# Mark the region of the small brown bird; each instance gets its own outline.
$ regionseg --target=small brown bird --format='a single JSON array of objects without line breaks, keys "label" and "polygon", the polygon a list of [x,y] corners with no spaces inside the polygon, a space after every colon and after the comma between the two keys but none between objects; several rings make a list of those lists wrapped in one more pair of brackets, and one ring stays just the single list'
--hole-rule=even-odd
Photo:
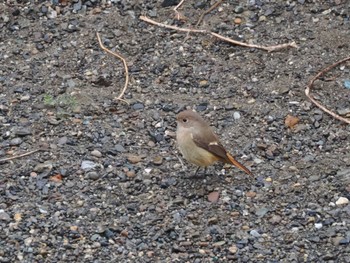
[{"label": "small brown bird", "polygon": [[196,171],[196,175],[200,167],[206,167],[213,164],[214,162],[219,161],[232,164],[246,173],[252,175],[251,171],[243,165],[234,159],[234,157],[228,152],[226,150],[220,142],[217,135],[213,131],[211,128],[199,114],[191,110],[186,110],[177,114],[177,129],[176,136],[179,148],[184,158],[195,165],[199,166]]}]

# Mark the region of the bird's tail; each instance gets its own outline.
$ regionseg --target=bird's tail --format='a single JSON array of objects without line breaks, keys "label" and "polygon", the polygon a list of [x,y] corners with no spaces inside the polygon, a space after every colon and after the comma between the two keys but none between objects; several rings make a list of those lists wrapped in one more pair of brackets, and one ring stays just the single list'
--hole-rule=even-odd
[{"label": "bird's tail", "polygon": [[251,171],[242,164],[240,163],[236,160],[235,159],[231,154],[227,152],[226,155],[231,164],[232,164],[249,175],[253,175]]}]

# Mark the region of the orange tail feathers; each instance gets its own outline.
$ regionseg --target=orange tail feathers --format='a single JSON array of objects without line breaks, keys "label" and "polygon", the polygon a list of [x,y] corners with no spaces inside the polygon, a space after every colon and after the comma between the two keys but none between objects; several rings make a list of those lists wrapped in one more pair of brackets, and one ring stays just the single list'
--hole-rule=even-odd
[{"label": "orange tail feathers", "polygon": [[253,175],[251,171],[243,165],[234,159],[234,158],[231,154],[227,152],[226,155],[228,158],[231,164],[232,164],[249,175]]}]

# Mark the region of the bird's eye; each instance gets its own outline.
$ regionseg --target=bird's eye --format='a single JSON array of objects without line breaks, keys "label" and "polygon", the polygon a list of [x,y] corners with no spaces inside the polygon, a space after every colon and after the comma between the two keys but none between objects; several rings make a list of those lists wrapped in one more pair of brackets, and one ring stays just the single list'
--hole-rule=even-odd
[{"label": "bird's eye", "polygon": [[185,123],[188,121],[185,117],[182,121]]}]

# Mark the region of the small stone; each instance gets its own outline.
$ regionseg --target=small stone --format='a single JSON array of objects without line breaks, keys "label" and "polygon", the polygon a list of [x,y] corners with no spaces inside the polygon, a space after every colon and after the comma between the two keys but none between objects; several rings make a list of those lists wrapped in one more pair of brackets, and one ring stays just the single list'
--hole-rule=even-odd
[{"label": "small stone", "polygon": [[339,199],[335,202],[337,206],[338,205],[339,206],[348,204],[349,203],[349,199],[345,197],[339,197]]},{"label": "small stone", "polygon": [[234,112],[233,116],[235,120],[239,120],[241,117],[240,113],[238,112]]},{"label": "small stone", "polygon": [[21,97],[20,100],[23,101],[29,101],[30,97],[29,95],[25,95]]},{"label": "small stone", "polygon": [[246,231],[250,229],[250,227],[246,225],[243,225],[242,228],[242,230]]},{"label": "small stone", "polygon": [[127,171],[126,174],[128,178],[133,178],[137,175],[136,174],[134,170],[129,170],[131,171]]},{"label": "small stone", "polygon": [[282,219],[281,216],[277,215],[275,215],[268,221],[273,224],[277,224],[280,223],[281,219]]},{"label": "small stone", "polygon": [[199,82],[199,86],[202,87],[203,87],[208,85],[208,81],[206,80],[202,80]]},{"label": "small stone", "polygon": [[17,130],[16,130],[15,134],[19,136],[24,136],[31,135],[32,133],[30,129],[26,128],[21,128]]},{"label": "small stone", "polygon": [[335,246],[337,246],[341,243],[339,242],[344,238],[340,236],[338,236],[334,238],[333,237],[332,241]]},{"label": "small stone", "polygon": [[0,213],[0,220],[5,221],[10,221],[11,219],[11,218],[8,213],[7,213],[3,210],[1,208]]},{"label": "small stone", "polygon": [[147,251],[146,254],[148,257],[153,257],[154,255],[154,251]]},{"label": "small stone", "polygon": [[254,229],[250,231],[250,235],[252,235],[252,236],[257,238],[261,236],[261,234],[256,230]]},{"label": "small stone", "polygon": [[115,146],[115,150],[118,152],[125,152],[126,151],[124,147],[122,145],[118,144]]},{"label": "small stone", "polygon": [[204,255],[205,253],[206,255],[206,251],[203,249],[199,249],[198,251],[199,253]]},{"label": "small stone", "polygon": [[199,104],[196,108],[196,111],[201,112],[206,110],[208,105],[207,103],[203,103]]},{"label": "small stone", "polygon": [[250,191],[249,190],[246,194],[247,197],[253,198],[257,195],[256,192]]},{"label": "small stone", "polygon": [[265,207],[260,207],[262,208],[258,208],[255,212],[256,215],[260,217],[263,217],[268,211],[269,213],[269,209]]},{"label": "small stone", "polygon": [[323,224],[321,223],[315,223],[314,225],[316,229],[321,229],[323,226]]},{"label": "small stone", "polygon": [[225,241],[219,241],[217,242],[216,242],[212,245],[215,247],[220,247],[226,243]]},{"label": "small stone", "polygon": [[100,178],[100,174],[96,173],[98,172],[91,171],[93,172],[89,172],[86,174],[87,178],[91,179],[92,180],[96,180]]},{"label": "small stone", "polygon": [[144,109],[144,104],[140,103],[136,103],[132,106],[134,110],[139,110]]},{"label": "small stone", "polygon": [[68,142],[68,138],[66,136],[59,138],[59,139],[57,143],[59,145],[63,145],[67,143]]},{"label": "small stone", "polygon": [[130,163],[135,164],[141,161],[143,159],[139,156],[133,155],[129,155],[127,158]]},{"label": "small stone", "polygon": [[215,191],[213,192],[211,192],[208,196],[208,201],[213,203],[218,201],[219,199],[219,192]]},{"label": "small stone", "polygon": [[229,251],[231,254],[235,254],[236,253],[238,249],[236,245],[233,245],[229,247]]},{"label": "small stone", "polygon": [[102,157],[102,153],[101,152],[97,150],[93,150],[91,153],[92,156],[98,157]]},{"label": "small stone", "polygon": [[157,156],[153,159],[153,163],[157,165],[161,165],[163,162],[163,157],[159,156]]},{"label": "small stone", "polygon": [[242,23],[242,19],[240,18],[235,18],[234,21],[235,24],[241,24]]},{"label": "small stone", "polygon": [[258,21],[261,22],[268,20],[267,19],[267,17],[263,15],[259,17]]},{"label": "small stone", "polygon": [[208,222],[209,225],[212,225],[217,223],[218,222],[218,218],[216,217],[211,217],[213,218],[209,218],[207,222]]},{"label": "small stone", "polygon": [[20,138],[15,138],[11,140],[10,143],[11,146],[18,146],[19,145],[24,141]]},{"label": "small stone", "polygon": [[85,161],[82,161],[81,165],[81,169],[84,170],[90,170],[96,167],[97,165],[97,164],[93,162],[88,160],[83,160]]},{"label": "small stone", "polygon": [[240,14],[244,12],[244,8],[241,6],[237,6],[234,10],[235,13]]},{"label": "small stone", "polygon": [[341,108],[343,109],[338,109],[337,111],[339,115],[344,116],[346,116],[350,114],[350,108]]}]

